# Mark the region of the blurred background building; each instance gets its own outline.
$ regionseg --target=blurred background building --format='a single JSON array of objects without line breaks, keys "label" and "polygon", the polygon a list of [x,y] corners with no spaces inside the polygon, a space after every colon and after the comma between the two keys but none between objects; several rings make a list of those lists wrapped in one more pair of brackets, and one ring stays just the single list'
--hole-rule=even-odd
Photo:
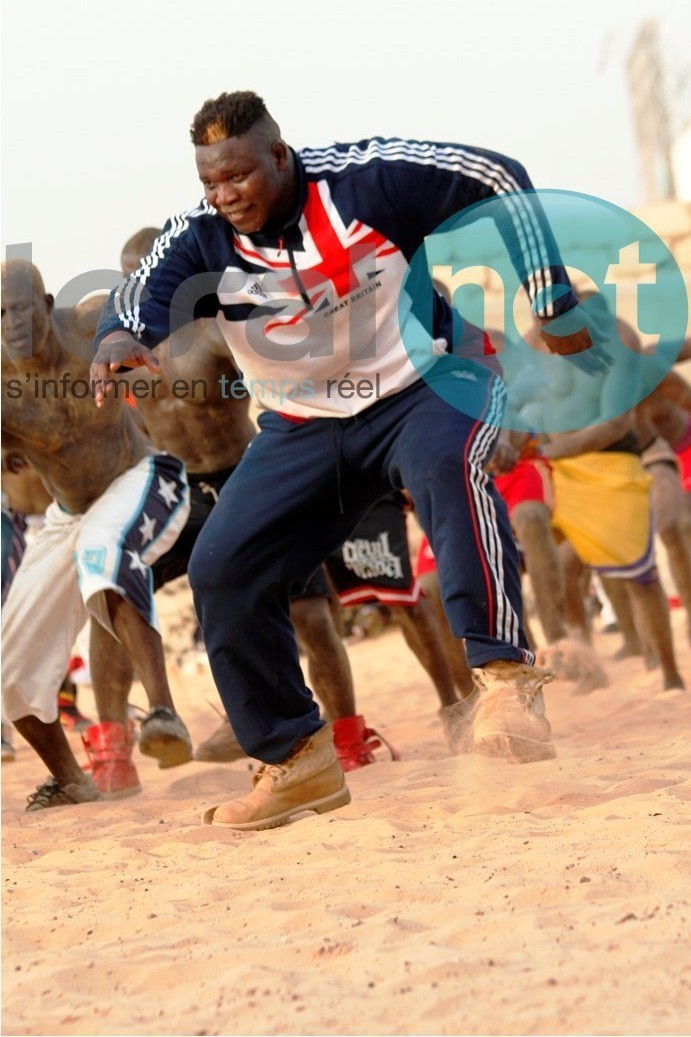
[{"label": "blurred background building", "polygon": [[675,39],[671,25],[659,17],[642,23],[629,52],[627,63],[627,78],[643,185],[645,202],[650,203],[674,199],[691,202],[691,58],[685,45],[688,41]]}]

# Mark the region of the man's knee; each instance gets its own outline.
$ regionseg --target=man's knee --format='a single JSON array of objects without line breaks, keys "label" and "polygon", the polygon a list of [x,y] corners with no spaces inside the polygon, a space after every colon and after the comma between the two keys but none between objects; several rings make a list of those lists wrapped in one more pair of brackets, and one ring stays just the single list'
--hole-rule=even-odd
[{"label": "man's knee", "polygon": [[235,551],[232,547],[224,544],[221,549],[217,544],[207,547],[203,537],[199,537],[190,557],[187,572],[189,583],[193,590],[201,588],[211,589],[221,587],[231,593],[233,586],[240,587],[255,581],[257,565],[252,566],[248,559],[248,552]]},{"label": "man's knee", "polygon": [[307,648],[314,645],[318,646],[334,635],[335,629],[327,598],[323,597],[296,598],[291,601],[290,613],[297,635]]},{"label": "man's knee", "polygon": [[511,522],[516,534],[521,542],[547,536],[551,537],[551,514],[548,508],[542,501],[525,501],[516,505],[511,512]]}]

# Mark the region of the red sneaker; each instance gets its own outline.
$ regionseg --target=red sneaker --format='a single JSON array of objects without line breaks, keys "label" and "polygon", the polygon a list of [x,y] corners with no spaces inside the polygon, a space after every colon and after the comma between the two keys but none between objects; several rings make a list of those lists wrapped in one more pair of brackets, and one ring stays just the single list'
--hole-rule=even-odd
[{"label": "red sneaker", "polygon": [[131,756],[134,743],[133,726],[131,721],[126,725],[114,722],[108,722],[92,725],[81,736],[90,762],[93,780],[104,799],[116,799],[134,795],[142,790],[135,766],[132,762]]},{"label": "red sneaker", "polygon": [[400,753],[375,730],[367,727],[362,714],[338,719],[333,722],[334,745],[343,770],[348,771],[362,767],[375,762],[374,750],[380,748],[383,743],[390,752],[392,760],[400,760]]}]

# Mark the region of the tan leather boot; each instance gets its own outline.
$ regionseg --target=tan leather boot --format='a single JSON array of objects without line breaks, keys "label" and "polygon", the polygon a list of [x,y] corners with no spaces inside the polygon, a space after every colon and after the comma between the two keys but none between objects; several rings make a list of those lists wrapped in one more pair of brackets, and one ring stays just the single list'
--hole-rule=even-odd
[{"label": "tan leather boot", "polygon": [[327,725],[311,736],[302,741],[291,756],[279,764],[263,764],[253,778],[254,788],[247,796],[207,810],[202,817],[203,824],[225,827],[241,830],[264,830],[284,824],[295,814],[308,810],[323,813],[348,804],[351,798],[341,765],[335,752],[331,727]]},{"label": "tan leather boot", "polygon": [[481,668],[473,668],[472,675],[480,694],[473,724],[473,747],[476,752],[518,763],[536,762],[554,758],[557,752],[551,743],[551,727],[545,715],[542,686],[553,678],[553,672],[511,661],[497,660]]}]

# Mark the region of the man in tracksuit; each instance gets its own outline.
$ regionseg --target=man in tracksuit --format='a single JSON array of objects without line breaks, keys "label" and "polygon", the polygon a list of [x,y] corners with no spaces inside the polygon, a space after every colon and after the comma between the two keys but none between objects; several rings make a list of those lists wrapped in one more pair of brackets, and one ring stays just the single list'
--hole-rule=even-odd
[{"label": "man in tracksuit", "polygon": [[[543,213],[533,199],[525,170],[511,159],[475,148],[383,139],[294,151],[282,140],[278,126],[254,92],[236,92],[206,102],[193,120],[191,135],[205,198],[198,207],[172,218],[142,268],[114,290],[98,327],[92,375],[96,405],[106,404],[120,365],[157,367],[150,349],[172,332],[185,349],[185,325],[199,317],[216,315],[248,390],[261,408],[259,430],[205,525],[191,558],[189,576],[213,675],[237,736],[246,753],[264,762],[248,795],[205,812],[206,823],[241,829],[273,828],[304,809],[326,812],[351,799],[331,739],[302,675],[289,609],[290,595],[345,538],[370,506],[392,488],[407,488],[437,558],[443,597],[453,631],[464,641],[477,689],[475,708],[467,713],[475,751],[526,763],[555,756],[540,687],[551,674],[537,670],[523,632],[518,562],[506,510],[484,472],[501,417],[505,392],[491,348],[481,332],[463,323],[431,286],[425,299],[404,283],[411,258],[442,221],[477,201],[505,194],[511,199],[499,228],[539,318],[546,322],[576,304]],[[544,336],[555,351],[577,353],[590,347],[587,330],[565,337]]]}]

